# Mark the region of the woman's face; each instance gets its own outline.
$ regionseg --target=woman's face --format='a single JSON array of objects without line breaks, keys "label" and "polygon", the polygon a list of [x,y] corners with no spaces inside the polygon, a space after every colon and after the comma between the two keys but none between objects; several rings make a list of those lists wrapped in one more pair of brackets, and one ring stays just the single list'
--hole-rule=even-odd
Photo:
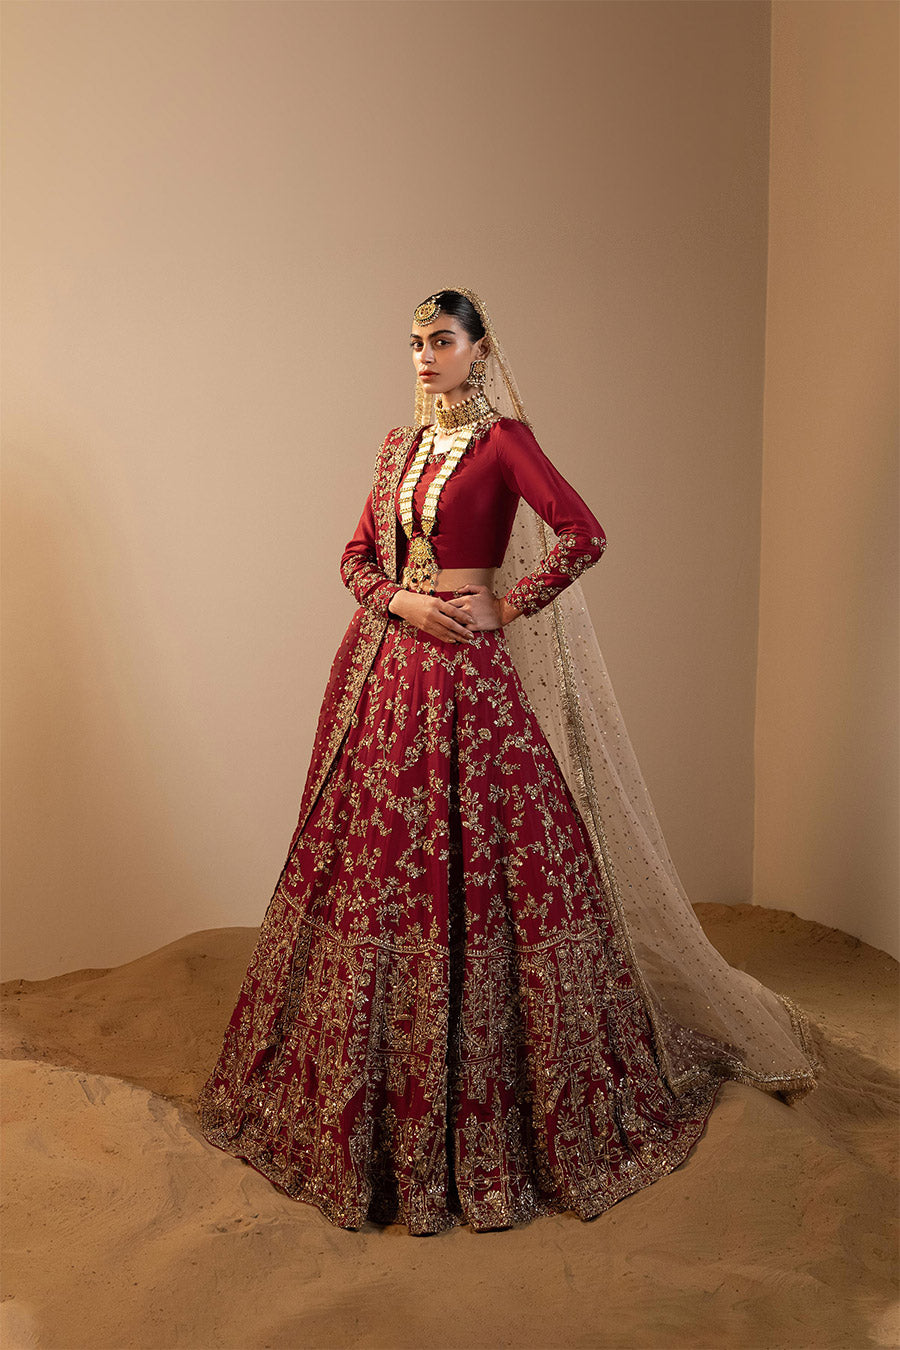
[{"label": "woman's face", "polygon": [[487,354],[487,342],[485,337],[473,343],[457,317],[440,313],[432,324],[412,326],[410,341],[413,363],[422,387],[433,394],[467,396],[471,391],[462,387],[467,379],[472,361]]}]

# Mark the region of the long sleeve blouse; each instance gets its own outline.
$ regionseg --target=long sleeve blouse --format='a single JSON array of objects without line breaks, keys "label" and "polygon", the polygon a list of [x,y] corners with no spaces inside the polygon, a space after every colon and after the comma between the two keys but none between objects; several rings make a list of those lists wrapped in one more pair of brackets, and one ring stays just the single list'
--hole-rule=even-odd
[{"label": "long sleeve blouse", "polygon": [[[586,503],[546,456],[529,427],[515,419],[501,418],[468,449],[445,484],[438,501],[437,518],[430,537],[439,568],[499,568],[505,556],[519,499],[524,498],[558,536],[556,545],[505,593],[505,601],[525,615],[537,612],[602,556],[607,542],[604,531]],[[386,575],[377,562],[373,499],[370,491],[354,535],[345,548],[340,563],[341,577],[359,604],[384,613],[400,585]],[[421,533],[421,518],[427,489],[441,465],[426,464],[413,497],[413,534]],[[398,568],[404,566],[407,541],[397,510]],[[421,439],[416,436],[400,477],[401,484]]]}]

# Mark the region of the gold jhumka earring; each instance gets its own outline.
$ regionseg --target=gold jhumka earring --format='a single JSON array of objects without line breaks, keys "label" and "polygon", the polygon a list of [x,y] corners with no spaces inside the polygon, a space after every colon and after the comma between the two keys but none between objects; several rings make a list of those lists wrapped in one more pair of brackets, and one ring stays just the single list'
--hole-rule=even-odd
[{"label": "gold jhumka earring", "polygon": [[486,377],[487,364],[486,359],[481,358],[473,360],[471,364],[469,373],[467,379],[469,383],[479,389],[483,389]]}]

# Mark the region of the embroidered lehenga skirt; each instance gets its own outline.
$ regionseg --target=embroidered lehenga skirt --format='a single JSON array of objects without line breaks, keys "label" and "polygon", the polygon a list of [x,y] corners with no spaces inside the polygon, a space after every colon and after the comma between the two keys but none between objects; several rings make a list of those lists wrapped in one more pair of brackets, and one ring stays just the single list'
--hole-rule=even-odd
[{"label": "embroidered lehenga skirt", "polygon": [[405,1223],[412,1234],[433,1234],[462,1223],[486,1231],[569,1209],[585,1221],[679,1166],[701,1134],[719,1085],[706,1080],[689,1095],[673,1095],[660,1072],[647,1015],[610,913],[585,828],[512,662],[503,630],[477,632],[468,643],[448,644],[402,621],[390,622],[335,760],[271,899],[216,1065],[198,1103],[207,1140],[253,1165],[289,1197],[315,1204],[336,1225],[354,1229],[368,1221]]}]

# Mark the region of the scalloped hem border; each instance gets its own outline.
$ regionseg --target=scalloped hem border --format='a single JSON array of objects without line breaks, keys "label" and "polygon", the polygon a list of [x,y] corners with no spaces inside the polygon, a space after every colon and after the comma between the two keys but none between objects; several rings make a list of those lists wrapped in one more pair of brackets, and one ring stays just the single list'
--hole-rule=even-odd
[{"label": "scalloped hem border", "polygon": [[675,1170],[685,1162],[704,1133],[724,1078],[708,1082],[705,1092],[698,1095],[698,1115],[685,1124],[685,1132],[669,1153],[644,1166],[636,1162],[622,1165],[633,1170],[613,1178],[611,1174],[603,1196],[580,1202],[573,1198],[543,1196],[503,1211],[492,1207],[491,1215],[477,1216],[448,1210],[425,1219],[416,1219],[402,1201],[397,1217],[391,1219],[369,1218],[373,1206],[370,1198],[365,1216],[361,1219],[335,1204],[332,1198],[307,1189],[295,1194],[284,1187],[282,1170],[259,1153],[249,1157],[240,1144],[229,1140],[222,1129],[204,1123],[204,1108],[199,1109],[201,1131],[206,1142],[243,1162],[264,1177],[286,1198],[318,1209],[331,1224],[344,1230],[358,1232],[367,1224],[376,1227],[405,1226],[409,1236],[433,1236],[465,1225],[477,1233],[525,1227],[537,1218],[571,1213],[584,1222],[594,1221],[622,1200],[646,1188]]}]

